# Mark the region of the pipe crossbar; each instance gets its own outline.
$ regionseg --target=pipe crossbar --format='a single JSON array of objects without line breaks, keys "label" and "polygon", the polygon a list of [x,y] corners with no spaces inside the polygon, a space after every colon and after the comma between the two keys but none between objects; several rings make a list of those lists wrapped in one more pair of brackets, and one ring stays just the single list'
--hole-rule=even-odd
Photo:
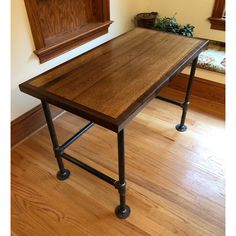
[{"label": "pipe crossbar", "polygon": [[91,122],[88,124],[79,131],[73,136],[63,144],[62,143],[61,148],[65,149],[69,146],[80,137],[87,131],[92,127],[93,127],[95,123],[93,122]]},{"label": "pipe crossbar", "polygon": [[99,171],[77,159],[65,153],[63,153],[62,156],[62,158],[67,159],[65,160],[69,161],[83,169],[94,175],[108,183],[116,187],[116,185],[117,181],[114,179]]},{"label": "pipe crossbar", "polygon": [[170,103],[181,107],[183,108],[184,104],[181,102],[168,98],[160,96],[156,96],[157,99]]}]

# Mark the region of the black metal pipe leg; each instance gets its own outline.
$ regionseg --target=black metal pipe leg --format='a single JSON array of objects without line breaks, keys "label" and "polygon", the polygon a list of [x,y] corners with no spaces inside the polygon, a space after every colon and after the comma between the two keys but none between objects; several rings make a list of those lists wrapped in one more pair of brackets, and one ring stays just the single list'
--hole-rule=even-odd
[{"label": "black metal pipe leg", "polygon": [[130,215],[130,211],[131,211],[128,205],[126,205],[126,192],[125,173],[125,159],[124,140],[124,130],[121,130],[118,134],[118,156],[119,176],[119,181],[117,181],[116,186],[117,190],[118,189],[120,197],[120,205],[118,205],[115,209],[115,213],[117,217],[121,219],[125,219]]},{"label": "black metal pipe leg", "polygon": [[59,170],[57,174],[57,178],[60,180],[64,180],[68,178],[70,175],[70,171],[64,168],[64,165],[62,159],[63,150],[59,145],[55,130],[49,106],[47,102],[43,101],[41,101],[45,116],[49,132],[53,147],[55,155],[59,168]]},{"label": "black metal pipe leg", "polygon": [[194,59],[192,63],[190,75],[189,80],[185,97],[185,100],[183,104],[183,110],[180,124],[176,125],[176,129],[181,132],[185,132],[187,129],[187,125],[186,127],[185,122],[189,105],[190,104],[189,99],[191,95],[192,86],[194,77],[195,75],[196,69],[198,58],[198,57]]}]

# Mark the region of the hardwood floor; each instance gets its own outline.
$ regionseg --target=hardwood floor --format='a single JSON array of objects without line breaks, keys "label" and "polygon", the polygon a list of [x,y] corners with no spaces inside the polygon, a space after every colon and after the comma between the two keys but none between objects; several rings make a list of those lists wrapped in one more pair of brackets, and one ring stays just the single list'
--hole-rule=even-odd
[{"label": "hardwood floor", "polygon": [[[114,188],[81,169],[65,161],[65,165],[71,172],[71,177],[63,183],[56,179],[57,165],[52,151],[47,128],[45,127],[12,150],[12,176],[11,180],[12,188],[12,235],[19,236],[47,236],[107,235],[111,236],[122,235],[158,235],[190,235],[215,236],[224,235],[224,207],[225,203],[224,182],[224,152],[221,144],[224,137],[224,105],[212,102],[192,96],[192,102],[187,118],[188,132],[180,133],[175,130],[175,125],[179,122],[181,113],[180,108],[155,99],[128,125],[125,131],[126,143],[126,164],[128,189],[127,194],[127,202],[131,209],[131,216],[126,220],[118,220],[114,214],[114,209],[118,202],[118,193]],[[116,134],[96,125],[68,149],[68,153],[117,179],[117,161]],[[61,143],[67,139],[87,122],[69,113],[65,113],[55,120],[55,124]],[[170,96],[181,97],[181,93],[168,89],[164,93]]]}]

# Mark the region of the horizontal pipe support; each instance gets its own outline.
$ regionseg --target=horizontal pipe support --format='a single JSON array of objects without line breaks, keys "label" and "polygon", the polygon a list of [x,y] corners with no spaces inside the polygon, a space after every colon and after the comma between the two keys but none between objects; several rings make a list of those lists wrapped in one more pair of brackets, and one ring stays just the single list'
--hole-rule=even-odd
[{"label": "horizontal pipe support", "polygon": [[116,187],[117,181],[114,179],[101,172],[97,170],[92,167],[91,167],[75,158],[65,153],[64,154],[63,152],[62,157],[65,159],[69,161],[83,169],[94,175],[108,183]]},{"label": "horizontal pipe support", "polygon": [[160,96],[156,96],[156,98],[169,103],[179,106],[182,108],[184,107],[184,103],[178,101],[168,98]]},{"label": "horizontal pipe support", "polygon": [[79,131],[74,135],[67,141],[59,147],[62,148],[63,150],[65,149],[69,146],[80,137],[87,131],[92,127],[93,127],[95,123],[93,122],[91,122],[88,124]]}]

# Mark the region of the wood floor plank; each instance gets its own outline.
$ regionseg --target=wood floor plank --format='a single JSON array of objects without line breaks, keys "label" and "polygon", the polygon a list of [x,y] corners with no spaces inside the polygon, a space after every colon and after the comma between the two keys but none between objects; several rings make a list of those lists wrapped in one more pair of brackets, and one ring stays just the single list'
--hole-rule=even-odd
[{"label": "wood floor plank", "polygon": [[[156,99],[151,102],[127,127],[125,134],[126,149],[127,179],[128,188],[127,195],[127,202],[132,211],[130,217],[126,220],[118,220],[114,214],[114,209],[118,202],[118,195],[117,190],[83,170],[65,161],[65,165],[71,172],[70,178],[62,183],[55,178],[57,168],[46,126],[12,150],[12,176],[11,180],[12,194],[12,235],[23,236],[42,236],[67,235],[71,236],[84,235],[154,235],[224,236],[225,226],[224,216],[225,212],[224,173],[224,152],[221,144],[224,138],[224,105],[207,101],[193,96],[191,100],[192,104],[187,117],[188,132],[180,133],[175,130],[175,126],[179,121],[181,112],[179,108]],[[117,179],[117,163],[116,134],[96,125],[69,148],[68,153]],[[88,122],[69,113],[65,113],[54,121],[61,144]],[[165,91],[165,95],[175,96],[180,99],[183,94],[169,89]]]}]

